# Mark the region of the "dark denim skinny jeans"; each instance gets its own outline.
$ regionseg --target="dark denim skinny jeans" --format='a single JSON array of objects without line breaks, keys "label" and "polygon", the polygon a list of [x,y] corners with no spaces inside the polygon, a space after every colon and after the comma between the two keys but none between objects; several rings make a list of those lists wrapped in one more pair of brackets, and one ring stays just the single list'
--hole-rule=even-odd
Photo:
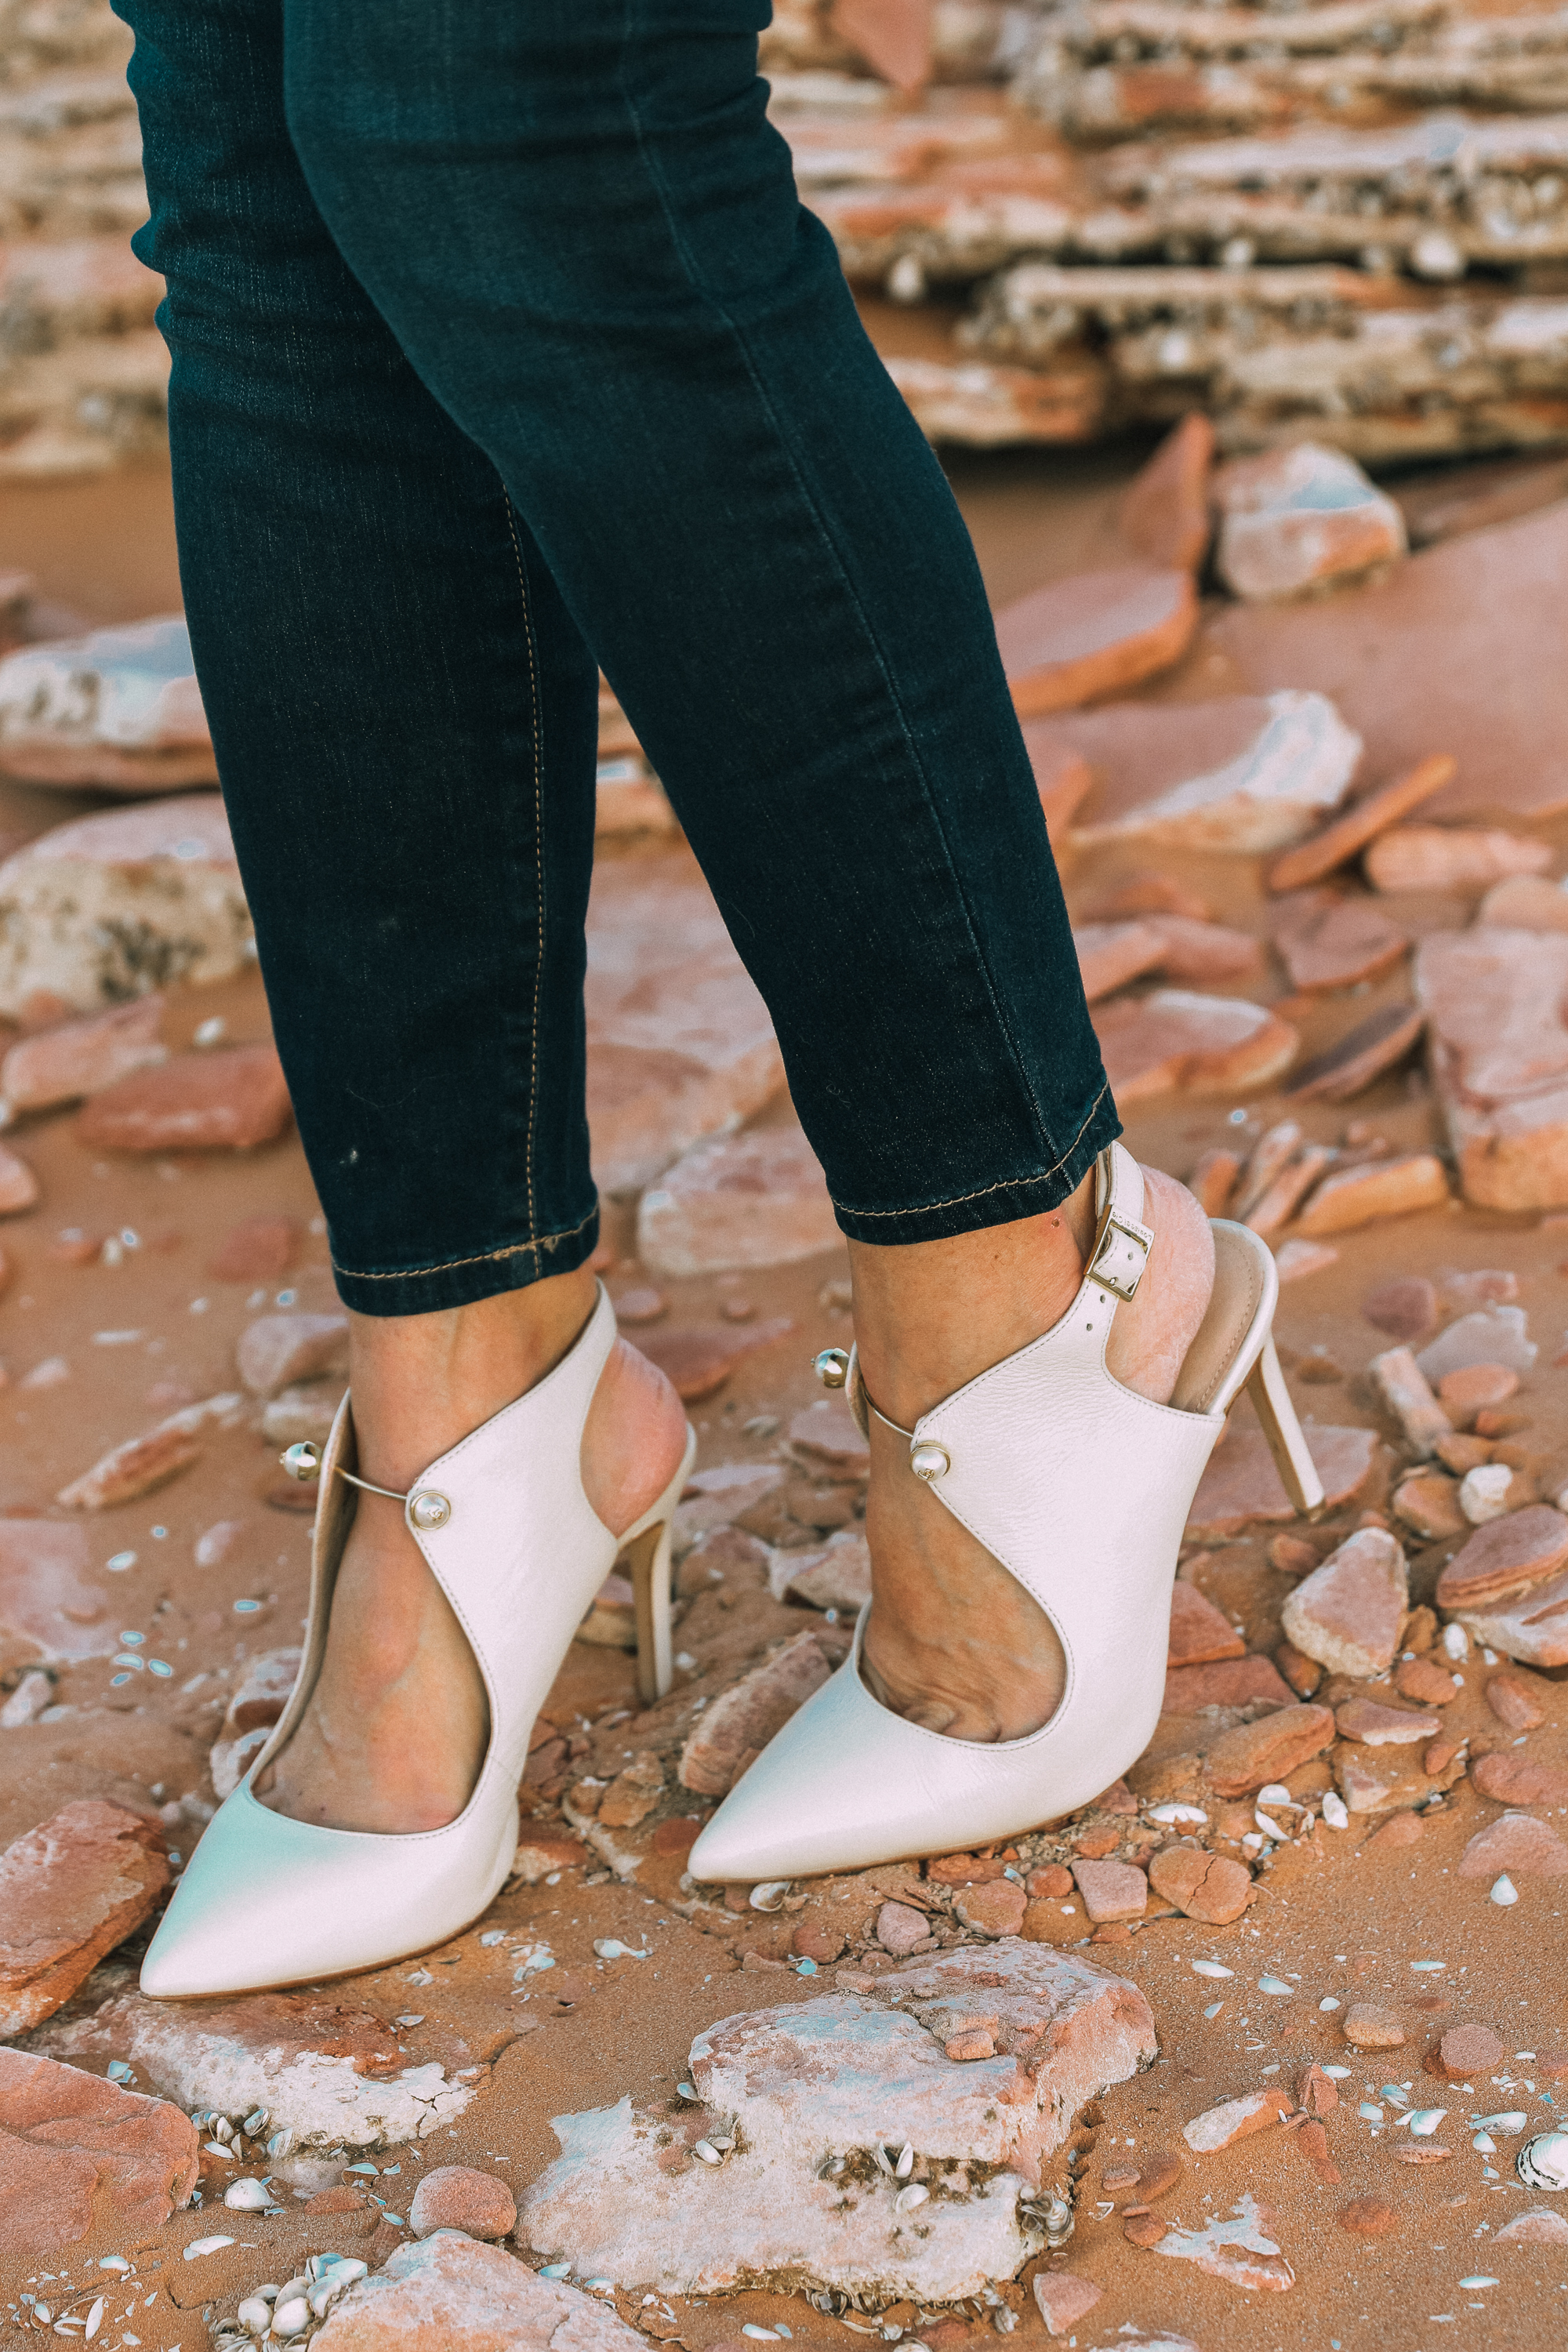
[{"label": "dark denim skinny jeans", "polygon": [[178,542],[191,633],[281,1052],[347,1304],[374,1315],[433,1311],[582,1264],[598,1232],[584,1104],[583,928],[593,853],[597,663],[654,761],[777,1029],[795,1097],[847,1234],[886,1244],[950,1236],[1056,1206],[1117,1130],[1042,817],[970,542],[941,471],[859,326],[826,230],[801,206],[755,65],[762,0],[117,0],[131,26],[153,215],[135,249],[164,277]]}]

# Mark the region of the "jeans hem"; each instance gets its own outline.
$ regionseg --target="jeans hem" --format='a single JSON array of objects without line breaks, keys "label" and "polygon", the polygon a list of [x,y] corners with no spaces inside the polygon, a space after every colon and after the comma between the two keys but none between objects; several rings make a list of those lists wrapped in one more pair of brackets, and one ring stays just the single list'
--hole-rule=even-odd
[{"label": "jeans hem", "polygon": [[1108,1083],[1095,1098],[1068,1152],[1049,1169],[1020,1178],[1005,1178],[970,1192],[936,1202],[884,1210],[850,1210],[835,1201],[835,1216],[841,1229],[850,1239],[892,1246],[949,1238],[1016,1222],[1057,1208],[1077,1190],[1100,1151],[1123,1133]]},{"label": "jeans hem", "polygon": [[353,1271],[333,1263],[332,1273],[339,1296],[345,1307],[363,1315],[383,1318],[437,1312],[525,1287],[543,1278],[574,1271],[590,1259],[598,1244],[600,1214],[597,1202],[587,1217],[575,1226],[530,1241],[505,1244],[431,1266],[407,1270]]}]

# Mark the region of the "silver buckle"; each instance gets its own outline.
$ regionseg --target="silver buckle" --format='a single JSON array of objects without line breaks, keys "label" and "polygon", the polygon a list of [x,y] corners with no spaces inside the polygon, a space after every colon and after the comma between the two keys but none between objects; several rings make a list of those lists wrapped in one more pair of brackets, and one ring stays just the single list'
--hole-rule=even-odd
[{"label": "silver buckle", "polygon": [[1125,1301],[1132,1300],[1145,1268],[1153,1236],[1152,1230],[1121,1218],[1112,1213],[1108,1214],[1088,1270],[1089,1277]]}]

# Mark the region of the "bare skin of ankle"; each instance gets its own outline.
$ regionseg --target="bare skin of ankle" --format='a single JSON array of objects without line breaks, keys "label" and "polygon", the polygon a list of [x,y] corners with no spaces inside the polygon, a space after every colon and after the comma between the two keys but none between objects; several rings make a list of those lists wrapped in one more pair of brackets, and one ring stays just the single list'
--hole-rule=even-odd
[{"label": "bare skin of ankle", "polygon": [[[873,1605],[863,1648],[868,1680],[881,1701],[910,1720],[955,1738],[986,1742],[1021,1738],[1047,1721],[1062,1697],[1066,1667],[1058,1639],[1045,1612],[909,1470],[907,1443],[872,1419],[867,1532],[872,1560]],[[895,1248],[851,1243],[857,1340],[867,1389],[885,1413],[906,1428],[960,1387],[1054,1327],[1076,1296],[1094,1228],[1092,1175],[1058,1212],[952,1240]],[[1186,1189],[1161,1171],[1145,1168],[1143,1219],[1156,1237],[1134,1299],[1119,1306],[1107,1349],[1107,1367],[1123,1385],[1157,1402],[1167,1402],[1208,1304],[1214,1279],[1214,1242],[1205,1216]]]},{"label": "bare skin of ankle", "polygon": [[[489,1715],[482,1682],[465,1634],[393,1500],[361,1492],[334,1589],[326,1654],[307,1717],[256,1793],[277,1811],[322,1825],[388,1834],[445,1827],[465,1807],[489,1741]],[[596,1283],[586,1268],[453,1310],[406,1318],[351,1317],[351,1379],[361,1476],[405,1493],[433,1461],[535,1384],[569,1352],[594,1310]],[[602,1373],[582,1438],[581,1470],[587,1500],[611,1533],[620,1534],[657,1500],[679,1468],[685,1443],[686,1415],[668,1381],[626,1340],[617,1341]]]}]

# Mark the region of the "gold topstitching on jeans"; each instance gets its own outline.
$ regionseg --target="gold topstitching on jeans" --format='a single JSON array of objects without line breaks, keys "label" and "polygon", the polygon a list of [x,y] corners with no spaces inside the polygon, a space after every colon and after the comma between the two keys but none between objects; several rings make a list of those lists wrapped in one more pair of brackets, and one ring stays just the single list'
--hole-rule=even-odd
[{"label": "gold topstitching on jeans", "polygon": [[881,1210],[860,1210],[835,1201],[834,1207],[842,1209],[844,1214],[859,1218],[884,1217],[913,1217],[983,1197],[1003,1190],[1013,1190],[1047,1181],[1068,1163],[1110,1087],[1106,1079],[1068,1150],[1053,1166],[1032,1176],[1001,1180],[991,1185],[945,1200],[900,1209]]},{"label": "gold topstitching on jeans", "polygon": [[508,1245],[503,1248],[421,1268],[386,1272],[361,1272],[343,1266],[332,1259],[332,1271],[354,1281],[410,1281],[438,1273],[525,1254],[538,1256],[584,1231],[598,1213],[598,1203],[577,1225],[546,1236],[542,1240]]},{"label": "gold topstitching on jeans", "polygon": [[519,577],[530,672],[531,696],[531,726],[535,791],[535,837],[537,928],[536,974],[531,1047],[530,1098],[527,1151],[528,1220],[531,1231],[537,1223],[534,1185],[534,1143],[537,1112],[539,1030],[544,956],[545,900],[542,854],[542,814],[539,682],[525,572],[517,537],[512,504],[503,484],[507,520]]}]

